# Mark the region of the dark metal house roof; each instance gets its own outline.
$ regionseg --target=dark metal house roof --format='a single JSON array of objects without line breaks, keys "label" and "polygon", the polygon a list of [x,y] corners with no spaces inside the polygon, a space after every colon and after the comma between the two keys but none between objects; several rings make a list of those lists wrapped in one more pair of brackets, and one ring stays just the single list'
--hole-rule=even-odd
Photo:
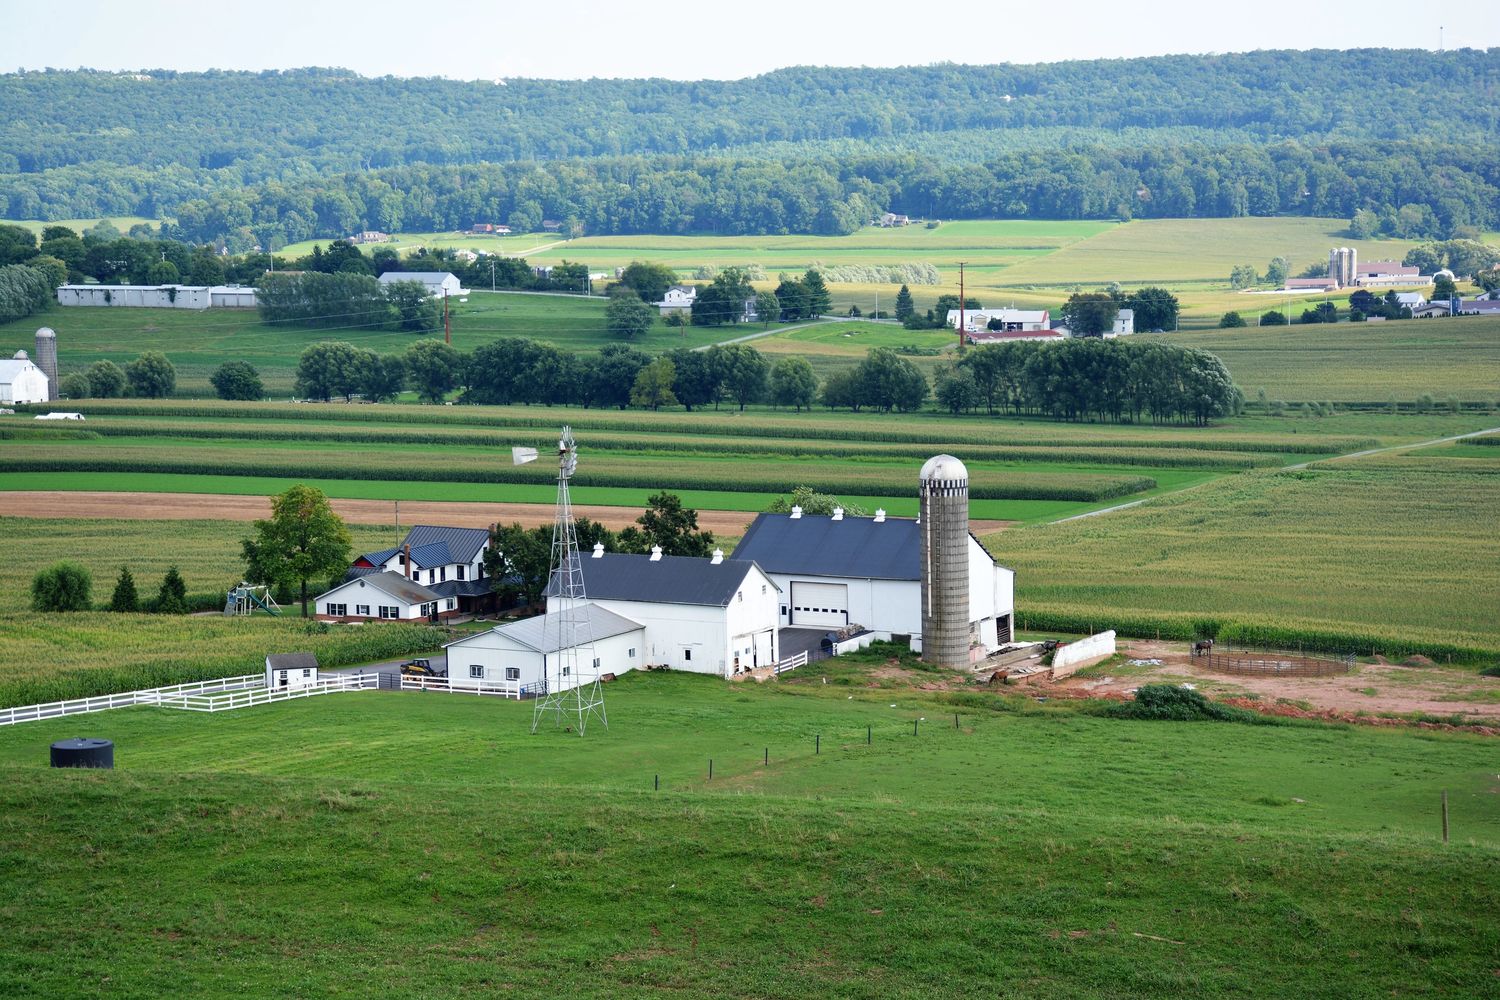
[{"label": "dark metal house roof", "polygon": [[426,525],[415,525],[409,531],[401,545],[365,554],[360,559],[378,567],[400,552],[408,545],[411,549],[411,560],[414,566],[429,568],[453,564],[473,562],[489,537],[488,529],[481,528],[466,528]]},{"label": "dark metal house roof", "polygon": [[267,666],[272,669],[316,669],[319,665],[315,655],[308,652],[280,654],[273,654],[266,657]]},{"label": "dark metal house roof", "polygon": [[357,584],[371,587],[399,600],[408,605],[428,603],[438,600],[442,596],[432,590],[395,572],[388,571],[376,573],[370,573],[355,580],[339,585],[345,587]]},{"label": "dark metal house roof", "polygon": [[[716,565],[708,558],[663,556],[655,562],[647,555],[605,553],[597,558],[586,552],[581,557],[586,594],[589,599],[630,601],[724,607],[731,601],[753,567],[753,563],[743,559],[726,559]],[[549,595],[556,592],[555,580],[548,590]]]},{"label": "dark metal house roof", "polygon": [[869,517],[845,517],[837,522],[829,515],[806,515],[794,519],[789,514],[763,513],[756,518],[733,551],[736,558],[753,560],[770,573],[914,581],[920,579],[920,536],[916,520],[889,518],[880,523]]}]

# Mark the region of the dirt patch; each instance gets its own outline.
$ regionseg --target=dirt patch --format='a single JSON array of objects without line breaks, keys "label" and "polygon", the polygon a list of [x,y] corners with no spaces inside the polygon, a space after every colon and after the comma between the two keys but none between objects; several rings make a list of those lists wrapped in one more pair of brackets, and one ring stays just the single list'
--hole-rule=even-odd
[{"label": "dirt patch", "polygon": [[[1443,717],[1458,715],[1480,720],[1500,720],[1500,703],[1493,696],[1500,683],[1465,670],[1434,665],[1417,668],[1384,663],[1358,663],[1351,674],[1325,677],[1260,677],[1213,672],[1193,662],[1186,644],[1143,640],[1120,643],[1125,663],[1108,668],[1106,677],[1091,671],[1050,686],[1060,694],[1099,697],[1123,696],[1131,689],[1150,683],[1192,683],[1216,700],[1251,697],[1246,704],[1283,709],[1343,716],[1422,713]],[[1159,664],[1131,665],[1132,660],[1161,660]]]},{"label": "dirt patch", "polygon": [[[48,518],[253,521],[270,515],[267,497],[185,493],[139,493],[88,491],[0,491],[0,516]],[[420,501],[400,502],[400,517],[403,524],[427,523],[463,527],[486,527],[493,523],[520,523],[528,528],[552,523],[554,512],[553,504]],[[396,519],[395,501],[331,498],[331,506],[349,523],[391,525]],[[724,538],[739,538],[757,515],[753,512],[713,510],[698,510],[698,526]],[[598,505],[574,505],[574,513],[618,530],[635,523],[641,508]],[[998,520],[974,520],[970,525],[976,533],[1000,531],[1016,522]]]},{"label": "dirt patch", "polygon": [[[47,518],[71,518],[251,521],[269,516],[269,501],[266,497],[183,493],[131,493],[72,491],[0,491],[0,515]],[[531,528],[553,522],[554,506],[548,504],[417,501],[401,501],[400,514],[402,524],[426,523],[465,527],[485,527],[493,523],[519,523]],[[331,498],[334,510],[351,523],[393,525],[396,512],[394,501]],[[721,537],[741,537],[755,514],[751,512],[699,511],[699,526]],[[574,514],[603,523],[614,531],[635,523],[641,512],[639,508],[595,505],[574,505]]]}]

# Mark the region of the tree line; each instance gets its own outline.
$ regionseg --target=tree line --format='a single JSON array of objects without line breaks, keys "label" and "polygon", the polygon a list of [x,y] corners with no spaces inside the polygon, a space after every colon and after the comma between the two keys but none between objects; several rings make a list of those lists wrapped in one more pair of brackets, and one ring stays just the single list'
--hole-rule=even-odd
[{"label": "tree line", "polygon": [[1154,341],[1086,338],[1066,340],[1058,343],[1018,342],[987,345],[969,350],[960,360],[937,370],[935,393],[940,406],[954,414],[979,410],[1074,420],[1184,422],[1200,425],[1241,411],[1244,399],[1220,360],[1207,352]]}]

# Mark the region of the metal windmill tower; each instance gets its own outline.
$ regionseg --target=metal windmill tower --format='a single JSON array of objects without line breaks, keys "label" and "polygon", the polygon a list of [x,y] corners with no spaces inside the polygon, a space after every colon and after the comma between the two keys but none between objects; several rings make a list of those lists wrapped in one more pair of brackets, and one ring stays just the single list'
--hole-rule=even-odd
[{"label": "metal windmill tower", "polygon": [[[577,447],[570,428],[564,425],[558,445],[558,490],[551,552],[548,591],[554,600],[543,621],[544,646],[554,647],[552,668],[544,672],[546,692],[535,700],[531,732],[535,734],[545,718],[552,714],[558,727],[571,722],[581,736],[593,716],[607,729],[608,724],[587,612],[585,586],[569,492],[569,482],[577,466]],[[513,463],[524,464],[537,458],[536,449],[514,448]]]}]

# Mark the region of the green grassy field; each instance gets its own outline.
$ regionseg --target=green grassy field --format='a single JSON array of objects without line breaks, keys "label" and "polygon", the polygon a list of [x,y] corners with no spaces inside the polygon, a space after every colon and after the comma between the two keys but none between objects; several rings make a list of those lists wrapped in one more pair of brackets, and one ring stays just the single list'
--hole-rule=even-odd
[{"label": "green grassy field", "polygon": [[[419,335],[350,325],[314,328],[282,324],[263,325],[254,310],[112,309],[111,308],[54,308],[41,315],[0,325],[0,346],[13,353],[15,343],[29,351],[36,327],[45,324],[57,330],[60,371],[78,370],[101,358],[124,364],[146,349],[164,351],[177,368],[179,396],[213,396],[209,377],[222,362],[243,359],[257,368],[271,396],[290,397],[298,358],[307,345],[325,340],[343,340],[380,353],[403,352]],[[526,336],[577,350],[595,350],[614,341],[605,327],[603,298],[475,292],[467,302],[452,302],[453,344],[464,352],[502,337]],[[682,333],[658,322],[635,346],[651,352],[716,343],[749,331],[743,327],[689,327]]]},{"label": "green grassy field", "polygon": [[1494,615],[1494,595],[1500,592],[1500,541],[1488,527],[1500,519],[1500,458],[1444,457],[1444,448],[1430,448],[1362,459],[1315,463],[1310,469],[1293,472],[1249,472],[1101,519],[1006,531],[985,540],[1000,561],[1016,569],[1020,618],[1052,616],[1105,623],[1128,619],[1149,636],[1152,621],[1169,628],[1204,618],[1329,637],[1330,647],[1363,653],[1378,645],[1388,654],[1446,644],[1472,650],[1481,661],[1500,659],[1500,626]]},{"label": "green grassy field", "polygon": [[[1004,995],[1043,997],[1196,996],[1479,996],[1489,991],[1498,940],[1489,914],[1500,882],[1496,745],[1480,738],[1348,728],[1125,722],[988,694],[957,695],[819,684],[814,674],[778,685],[737,687],[701,677],[632,675],[607,689],[611,729],[526,736],[530,705],[388,692],[338,696],[214,716],[135,708],[90,718],[89,730],[116,740],[115,772],[49,772],[44,747],[79,730],[76,719],[0,730],[0,854],[8,868],[0,992],[16,995],[437,995],[502,990],[523,995],[833,997]],[[1455,844],[1437,842],[1436,790],[1449,789]]]},{"label": "green grassy field", "polygon": [[56,225],[69,227],[81,235],[101,221],[106,221],[113,225],[123,234],[132,226],[141,223],[148,223],[154,226],[159,224],[159,220],[133,216],[115,216],[105,218],[75,219],[54,221],[34,220],[6,220],[4,224],[24,227],[39,235],[45,227]]}]

